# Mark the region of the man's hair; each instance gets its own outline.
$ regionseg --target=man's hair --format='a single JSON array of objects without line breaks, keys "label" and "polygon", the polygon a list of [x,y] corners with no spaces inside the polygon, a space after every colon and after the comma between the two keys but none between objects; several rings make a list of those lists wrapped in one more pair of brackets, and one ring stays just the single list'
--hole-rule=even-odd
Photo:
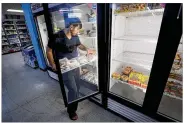
[{"label": "man's hair", "polygon": [[73,27],[78,27],[78,25],[80,30],[82,28],[82,24],[79,18],[69,18],[65,21],[67,22],[67,26],[65,27],[69,28],[72,24]]}]

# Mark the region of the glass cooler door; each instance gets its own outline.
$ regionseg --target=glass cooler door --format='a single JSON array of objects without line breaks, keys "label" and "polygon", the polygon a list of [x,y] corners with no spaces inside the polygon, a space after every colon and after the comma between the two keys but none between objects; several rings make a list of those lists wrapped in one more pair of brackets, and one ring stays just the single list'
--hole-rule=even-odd
[{"label": "glass cooler door", "polygon": [[175,119],[178,121],[182,121],[182,102],[183,96],[182,98],[183,92],[183,64],[182,66],[183,60],[183,39],[181,38],[175,58],[170,72],[169,77],[166,84],[163,96],[162,97],[158,110],[159,113],[166,115]]},{"label": "glass cooler door", "polygon": [[[90,96],[94,95],[98,93],[98,58],[97,37],[97,4],[50,4],[48,5],[50,14],[53,31],[53,33],[56,37],[63,29],[66,29],[71,20],[79,19],[80,20],[82,24],[82,28],[79,32],[77,36],[78,36],[81,43],[82,44],[86,47],[93,51],[93,54],[87,55],[87,52],[77,48],[77,55],[76,57],[68,58],[66,57],[62,58],[58,58],[59,62],[62,79],[60,83],[64,85],[64,89],[68,105],[69,104],[73,102],[79,101]],[[57,38],[54,40],[59,40],[61,39]]]},{"label": "glass cooler door", "polygon": [[156,48],[161,24],[164,10],[165,4],[137,3],[135,4],[112,4],[112,20],[111,43],[111,50],[110,77],[110,82],[109,91],[113,94],[121,97],[136,104],[141,105],[143,104],[144,99],[148,83],[153,61],[154,56]]}]

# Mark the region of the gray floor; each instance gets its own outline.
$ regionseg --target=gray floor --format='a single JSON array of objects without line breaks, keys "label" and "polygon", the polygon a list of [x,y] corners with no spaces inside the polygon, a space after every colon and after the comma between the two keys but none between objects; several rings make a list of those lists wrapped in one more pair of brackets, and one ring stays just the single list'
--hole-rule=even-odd
[{"label": "gray floor", "polygon": [[[7,121],[12,122],[10,121],[19,122],[23,121],[38,122],[50,121],[53,122],[57,121],[62,122],[72,121],[68,117],[66,110],[63,103],[62,96],[60,90],[59,83],[51,79],[46,72],[44,72],[38,69],[33,69],[26,65],[24,63],[21,53],[13,53],[15,54],[3,55],[2,58],[2,121]],[[93,121],[93,122],[97,121],[116,122],[114,121],[120,122],[124,122],[125,120],[107,111],[93,103],[87,100],[79,103],[78,111],[79,119],[76,121],[89,121],[87,122]]]}]

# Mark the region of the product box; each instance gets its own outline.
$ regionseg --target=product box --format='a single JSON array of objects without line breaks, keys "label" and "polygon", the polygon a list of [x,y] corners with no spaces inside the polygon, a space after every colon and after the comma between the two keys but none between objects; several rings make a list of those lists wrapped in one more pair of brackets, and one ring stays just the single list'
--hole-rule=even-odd
[{"label": "product box", "polygon": [[32,67],[33,68],[37,68],[38,66],[38,64],[35,53],[33,46],[29,46],[22,49],[22,54],[24,58],[25,63]]}]

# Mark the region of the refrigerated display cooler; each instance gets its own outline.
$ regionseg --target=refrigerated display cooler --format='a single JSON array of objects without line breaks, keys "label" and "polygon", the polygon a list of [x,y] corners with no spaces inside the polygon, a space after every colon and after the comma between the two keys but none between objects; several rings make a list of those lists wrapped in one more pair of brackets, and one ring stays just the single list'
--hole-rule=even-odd
[{"label": "refrigerated display cooler", "polygon": [[[37,7],[34,3],[33,12],[39,35],[40,42],[48,68],[49,75],[60,82],[61,89],[65,105],[81,101],[95,96],[99,103],[107,109],[124,116],[133,121],[156,121],[153,119],[157,119],[161,121],[182,121],[182,110],[180,110],[182,107],[182,69],[183,71],[182,62],[182,34],[182,4],[147,3],[125,4],[61,4],[39,4]],[[83,44],[96,52],[97,53],[91,56],[86,56],[86,52],[82,51],[78,48],[79,56],[72,59],[58,59],[57,68],[59,68],[58,72],[54,72],[50,67],[46,54],[46,51],[48,40],[54,40],[53,36],[59,31],[67,27],[69,18],[80,18],[83,26],[78,35],[81,42]],[[82,74],[80,76],[81,95],[75,100],[68,100],[68,90],[62,78],[67,73],[76,69],[80,70]],[[176,110],[173,108],[169,110],[170,106],[174,106]],[[170,112],[177,112],[174,114]],[[173,63],[173,69],[171,67]]]}]

